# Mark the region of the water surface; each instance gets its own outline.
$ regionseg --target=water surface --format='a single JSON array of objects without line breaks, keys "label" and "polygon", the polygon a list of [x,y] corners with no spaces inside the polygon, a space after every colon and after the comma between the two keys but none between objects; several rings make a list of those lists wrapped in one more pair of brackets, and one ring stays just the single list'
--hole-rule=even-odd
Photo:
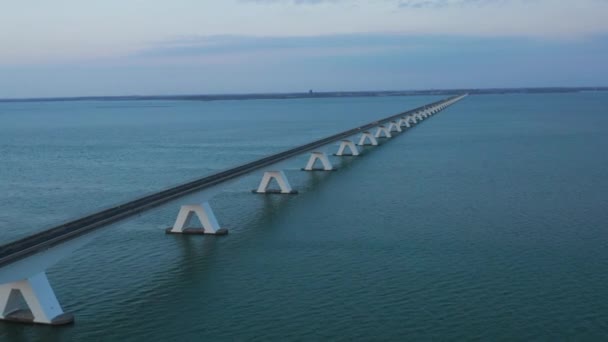
[{"label": "water surface", "polygon": [[[228,237],[166,236],[162,230],[171,224],[181,204],[199,202],[206,194],[195,194],[99,231],[93,241],[47,271],[64,309],[77,315],[74,326],[57,328],[0,323],[0,341],[35,341],[43,338],[53,341],[281,340],[524,339],[603,339],[608,333],[608,232],[608,174],[607,93],[470,96],[421,125],[374,148],[366,148],[359,158],[331,159],[341,170],[329,173],[304,173],[305,155],[281,163],[299,196],[258,196],[250,193],[262,176],[257,172],[226,186],[210,201],[221,224],[231,229]],[[276,152],[438,99],[434,97],[360,98],[198,102],[182,101],[108,101],[0,103],[0,242],[6,242],[91,211]],[[323,150],[333,153],[338,147],[332,144]]]}]

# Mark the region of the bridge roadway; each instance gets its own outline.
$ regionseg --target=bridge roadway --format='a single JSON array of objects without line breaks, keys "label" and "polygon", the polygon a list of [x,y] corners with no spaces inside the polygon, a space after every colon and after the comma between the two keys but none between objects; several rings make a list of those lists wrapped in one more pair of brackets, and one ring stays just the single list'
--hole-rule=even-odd
[{"label": "bridge roadway", "polygon": [[435,102],[367,124],[275,154],[235,167],[222,171],[164,190],[79,218],[31,235],[4,245],[0,246],[0,268],[34,254],[102,227],[142,212],[193,192],[201,190],[243,175],[278,162],[370,129],[382,124],[433,106],[444,103],[459,96],[454,96],[449,98]]}]

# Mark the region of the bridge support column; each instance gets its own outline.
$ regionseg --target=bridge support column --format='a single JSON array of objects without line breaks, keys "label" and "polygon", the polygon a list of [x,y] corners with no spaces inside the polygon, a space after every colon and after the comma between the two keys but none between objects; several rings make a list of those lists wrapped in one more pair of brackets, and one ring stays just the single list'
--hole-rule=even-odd
[{"label": "bridge support column", "polygon": [[388,129],[390,133],[397,132],[402,132],[401,126],[395,121],[391,121],[389,125]]},{"label": "bridge support column", "polygon": [[[358,149],[354,143],[350,140],[342,140],[339,147],[338,152],[334,155],[339,156],[357,156],[360,154]],[[347,147],[350,151],[350,154],[346,154],[344,153]]]},{"label": "bridge support column", "polygon": [[[182,205],[179,212],[173,227],[166,228],[166,233],[171,234],[197,234],[220,235],[225,235],[229,232],[224,228],[220,228],[219,224],[208,202],[204,202],[199,205]],[[196,214],[203,228],[194,228],[188,227],[190,224],[192,219]]]},{"label": "bridge support column", "polygon": [[[54,325],[61,325],[74,322],[73,315],[68,313],[64,313],[46,276],[44,271],[27,279],[15,282],[0,285],[0,320],[12,321],[23,323],[32,323]],[[25,301],[25,307],[21,304]]]},{"label": "bridge support column", "polygon": [[405,126],[406,128],[410,128],[411,126],[409,120],[410,120],[409,117],[404,117],[399,120],[399,124],[401,127]]},{"label": "bridge support column", "polygon": [[[312,152],[309,159],[307,164],[306,165],[302,170],[307,171],[331,171],[335,170],[333,167],[326,154],[322,152]],[[318,169],[320,168],[315,169],[314,166],[317,160],[321,162],[323,167],[323,168]]]},{"label": "bridge support column", "polygon": [[[252,192],[260,194],[270,193],[291,194],[297,194],[297,191],[293,190],[286,177],[283,171],[266,171],[258,188]],[[278,183],[280,190],[267,189],[273,179]]]},{"label": "bridge support column", "polygon": [[385,126],[381,125],[377,127],[377,130],[375,134],[375,138],[391,138],[392,136],[388,129]]},{"label": "bridge support column", "polygon": [[358,143],[359,146],[363,146],[368,145],[377,146],[378,144],[377,140],[376,139],[371,133],[366,131],[367,132],[363,132]]}]

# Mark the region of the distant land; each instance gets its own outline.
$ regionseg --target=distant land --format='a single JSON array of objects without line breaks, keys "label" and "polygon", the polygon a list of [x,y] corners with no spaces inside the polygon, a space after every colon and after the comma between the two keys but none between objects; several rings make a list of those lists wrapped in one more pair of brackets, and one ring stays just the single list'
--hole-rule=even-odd
[{"label": "distant land", "polygon": [[180,100],[201,101],[234,100],[277,99],[331,98],[340,97],[372,97],[395,96],[440,95],[448,95],[462,93],[468,93],[472,95],[504,94],[547,93],[564,93],[585,92],[608,91],[608,87],[541,87],[537,88],[497,88],[475,89],[447,89],[415,90],[393,91],[350,91],[316,92],[310,91],[299,93],[253,93],[247,94],[179,95],[157,95],[141,96],[137,95],[123,96],[94,96],[72,97],[28,98],[0,99],[0,102],[26,102],[39,101],[43,102],[66,101],[84,101],[88,100],[107,101],[126,101],[149,100]]}]

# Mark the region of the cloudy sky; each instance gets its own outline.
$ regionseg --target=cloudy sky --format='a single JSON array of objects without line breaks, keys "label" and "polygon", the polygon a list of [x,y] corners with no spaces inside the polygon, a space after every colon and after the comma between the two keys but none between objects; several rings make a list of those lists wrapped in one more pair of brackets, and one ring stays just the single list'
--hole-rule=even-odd
[{"label": "cloudy sky", "polygon": [[212,0],[120,0],[86,1],[79,0],[25,1],[0,0],[0,98],[105,95],[283,92],[350,90],[388,90],[466,87],[608,86],[608,0]]}]

